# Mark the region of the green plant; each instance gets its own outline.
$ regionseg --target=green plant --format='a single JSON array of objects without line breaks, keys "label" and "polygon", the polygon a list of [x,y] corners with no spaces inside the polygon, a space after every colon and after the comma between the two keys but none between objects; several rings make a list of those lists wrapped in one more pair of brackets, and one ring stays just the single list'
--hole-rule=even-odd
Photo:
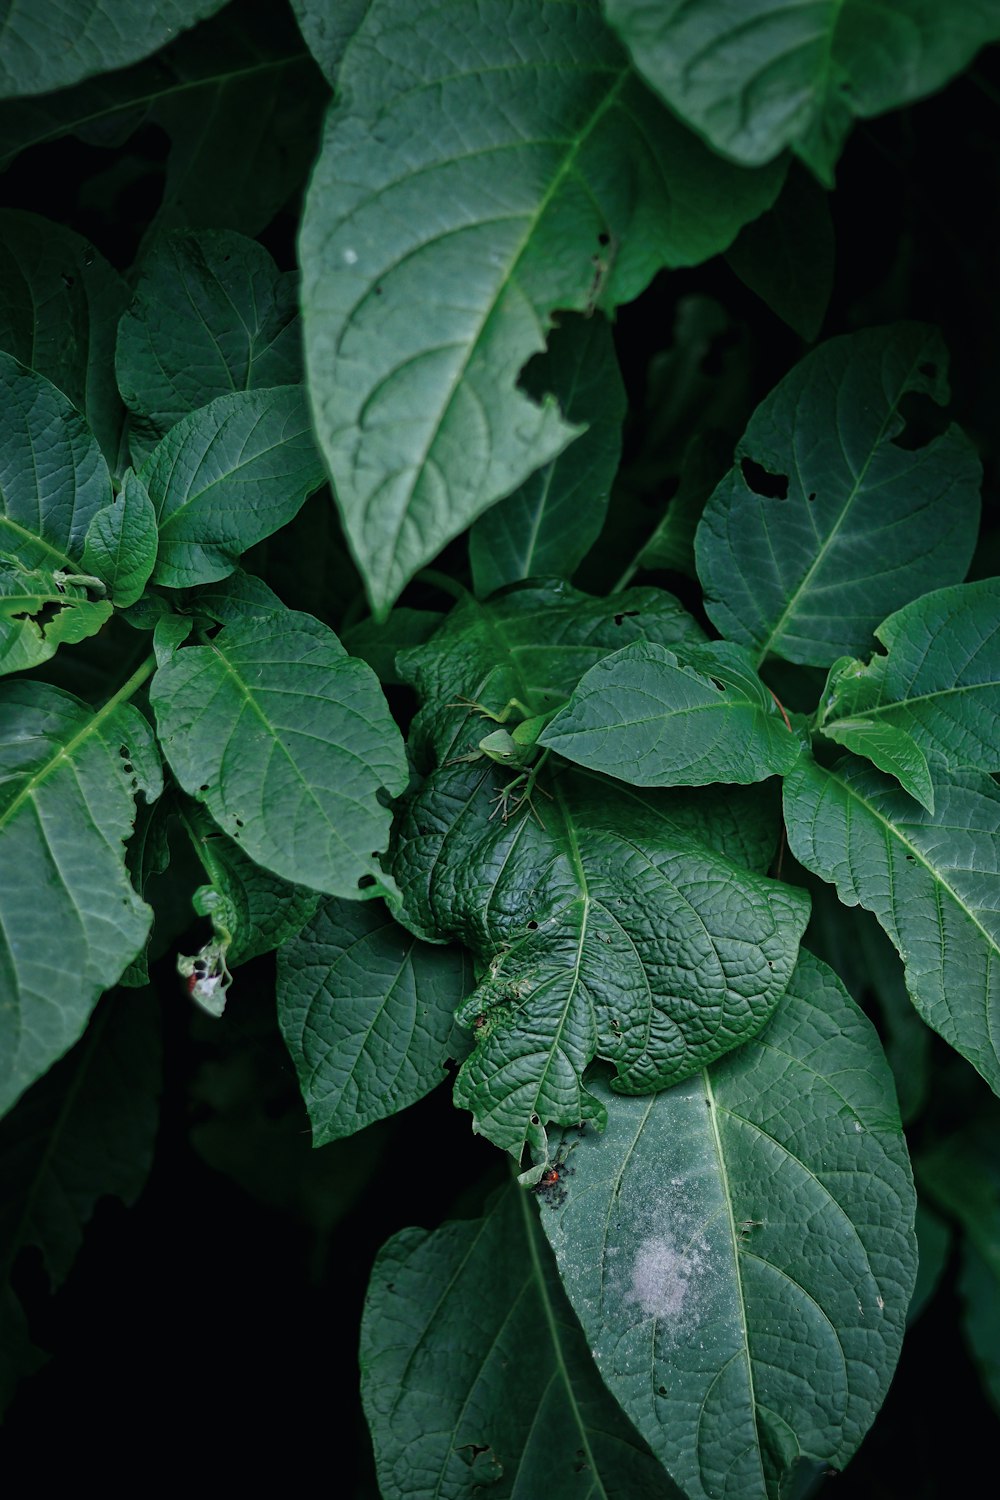
[{"label": "green plant", "polygon": [[[899,1105],[919,1145],[924,1298],[959,1228],[973,1351],[1000,1400],[986,1323],[997,1318],[998,907],[1000,595],[977,446],[948,415],[948,352],[915,282],[828,308],[835,269],[827,193],[851,124],[935,91],[1000,33],[997,6],[833,8],[817,22],[759,3],[740,27],[725,4],[293,1],[311,62],[288,16],[177,1],[150,6],[148,33],[112,26],[108,4],[56,48],[57,5],[41,4],[0,45],[0,143],[11,168],[74,134],[120,153],[66,215],[105,245],[127,227],[121,274],[78,231],[18,206],[0,212],[0,1083],[6,1392],[38,1359],[15,1273],[21,1248],[37,1246],[54,1284],[66,1275],[98,1196],[139,1194],[155,1137],[159,993],[175,1016],[181,990],[237,1037],[243,993],[271,985],[313,1134],[349,1187],[298,1177],[326,1245],[370,1165],[359,1132],[418,1103],[454,1068],[454,1139],[471,1128],[508,1156],[509,1180],[440,1227],[396,1232],[376,1258],[360,1333],[362,1390],[382,1495],[803,1495],[855,1454],[894,1373],[917,1278],[916,1196]],[[203,1135],[201,1150],[270,1203],[287,1190],[240,1110],[259,1087],[220,1072],[203,1091],[231,1135]],[[674,326],[652,343],[627,308],[672,286],[685,275]],[[725,253],[729,288],[761,299],[741,334],[707,292]],[[162,188],[154,214],[126,219],[122,180]],[[262,120],[226,171],[248,104]],[[303,205],[298,199],[323,108],[326,118]],[[964,353],[967,424],[981,436]]]}]

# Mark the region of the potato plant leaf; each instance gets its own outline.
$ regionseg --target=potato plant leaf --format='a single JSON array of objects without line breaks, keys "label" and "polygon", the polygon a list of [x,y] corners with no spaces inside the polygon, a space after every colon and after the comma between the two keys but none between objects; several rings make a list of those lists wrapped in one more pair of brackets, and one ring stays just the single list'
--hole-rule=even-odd
[{"label": "potato plant leaf", "polygon": [[220,580],[233,571],[242,553],[292,520],[308,495],[321,486],[325,477],[315,444],[303,393],[298,385],[224,395],[178,421],[150,454],[138,473],[157,511],[159,546],[153,581],[173,589]]},{"label": "potato plant leaf", "polygon": [[[401,892],[400,918],[418,934],[437,940],[458,939],[472,950],[484,977],[457,1014],[460,1023],[474,1032],[475,1047],[456,1079],[455,1101],[474,1112],[474,1128],[517,1156],[527,1141],[536,1157],[545,1160],[546,1124],[604,1119],[604,1106],[584,1082],[583,1073],[595,1056],[613,1061],[622,1092],[644,1093],[670,1086],[761,1030],[788,983],[809,908],[805,894],[739,867],[671,816],[672,794],[618,794],[604,781],[571,773],[541,781],[531,810],[523,806],[505,821],[499,815],[509,770],[483,762],[446,764],[431,774],[404,812],[397,828],[393,872]],[[453,745],[453,760],[476,739]]]},{"label": "potato plant leaf", "polygon": [[777,702],[757,676],[747,649],[728,642],[679,645],[671,650],[651,641],[636,641],[598,663],[584,675],[568,703],[546,727],[538,742],[572,761],[638,786],[705,785],[714,782],[748,783],[786,772],[799,756],[799,740],[782,717]]},{"label": "potato plant leaf", "polygon": [[482,597],[509,583],[534,576],[571,576],[600,533],[606,517],[611,488],[621,455],[621,431],[627,405],[609,323],[602,317],[566,320],[552,332],[547,353],[530,366],[520,384],[539,400],[547,390],[554,391],[565,419],[587,429],[567,449],[536,472],[513,494],[492,507],[473,524],[469,544],[475,591]]},{"label": "potato plant leaf", "polygon": [[903,958],[908,991],[920,1015],[979,1070],[995,1092],[1000,1093],[1000,983],[998,977],[1000,888],[995,851],[1000,828],[1000,790],[989,776],[973,773],[941,773],[934,776],[934,815],[864,762],[848,755],[828,770],[804,755],[785,779],[784,806],[790,848],[800,862],[833,885],[845,906],[861,905],[874,913]]},{"label": "potato plant leaf", "polygon": [[316,1147],[344,1137],[417,1101],[444,1080],[447,1059],[465,1051],[464,1037],[455,1029],[454,1010],[473,986],[471,963],[461,949],[428,946],[400,927],[379,904],[326,899],[297,937],[283,945],[278,954],[277,1000],[279,1025],[296,1067]]},{"label": "potato plant leaf", "polygon": [[790,146],[827,185],[854,118],[872,117],[933,92],[962,70],[982,46],[1000,35],[1000,16],[991,0],[970,0],[956,10],[944,10],[930,0],[890,0],[873,7],[860,0],[819,0],[789,5],[786,0],[757,0],[735,7],[727,0],[690,5],[681,0],[602,0],[606,14],[630,50],[637,68],[680,116],[705,136],[718,151],[748,166],[766,162]]},{"label": "potato plant leaf", "polygon": [[872,634],[889,609],[897,609],[932,587],[961,580],[969,564],[978,532],[980,465],[972,446],[956,425],[914,448],[906,434],[904,397],[942,404],[947,400],[946,356],[939,334],[923,324],[903,323],[830,339],[795,366],[757,408],[737,448],[735,464],[710,497],[697,532],[696,558],[709,616],[723,635],[749,647],[761,661],[769,652],[795,663],[828,666],[844,653],[860,655],[870,650]]},{"label": "potato plant leaf", "polygon": [[351,545],[377,615],[383,615],[412,574],[482,513],[560,453],[580,430],[564,420],[551,396],[539,404],[517,388],[518,373],[543,345],[555,308],[587,313],[633,299],[663,266],[693,265],[727,246],[742,224],[770,205],[781,183],[781,166],[750,174],[721,161],[642,86],[601,19],[596,0],[548,7],[540,18],[535,0],[493,0],[471,9],[463,0],[373,0],[347,50],[306,205],[300,241],[306,358],[317,431]]},{"label": "potato plant leaf", "polygon": [[116,370],[124,401],[132,413],[130,435],[134,452],[137,433],[148,449],[181,418],[219,396],[241,391],[296,384],[302,379],[296,274],[279,271],[266,249],[255,241],[228,231],[188,230],[157,236],[144,260],[131,306],[118,326]]},{"label": "potato plant leaf", "polygon": [[124,608],[136,602],[143,592],[154,567],[158,544],[157,517],[145,486],[132,469],[126,469],[120,491],[109,506],[96,513],[88,527],[81,566],[83,570],[100,578],[106,586],[114,605]]},{"label": "potato plant leaf", "polygon": [[5,767],[0,789],[0,1082],[1,1113],[77,1039],[100,995],[114,983],[141,947],[150,928],[151,911],[134,893],[124,863],[124,843],[134,827],[136,791],[153,801],[163,786],[151,727],[132,705],[113,700],[97,711],[66,692],[42,683],[11,680],[0,684],[0,762]]},{"label": "potato plant leaf", "polygon": [[681,1500],[681,1496],[603,1385],[566,1297],[528,1196],[509,1187],[496,1195],[480,1219],[446,1223],[432,1233],[411,1227],[396,1235],[379,1251],[370,1280],[361,1333],[362,1397],[373,1441],[380,1490],[386,1500],[431,1500],[492,1490],[498,1495],[548,1496],[552,1500]]},{"label": "potato plant leaf", "polygon": [[[955,770],[1000,771],[1000,579],[993,578],[934,591],[919,598],[885,620],[874,633],[887,650],[866,664],[849,658],[834,664],[823,697],[818,726],[824,735],[868,757],[893,774],[899,774],[860,743],[859,733],[909,741],[926,761]],[[912,791],[933,812],[933,802]]]},{"label": "potato plant leaf", "polygon": [[647,1099],[612,1099],[600,1079],[591,1085],[609,1113],[607,1130],[564,1133],[556,1153],[557,1187],[545,1190],[542,1217],[563,1281],[608,1387],[690,1500],[778,1500],[800,1460],[842,1467],[854,1452],[878,1410],[895,1367],[916,1271],[915,1195],[891,1077],[872,1027],[828,968],[804,950],[773,1019],[757,1041],[678,1086]]},{"label": "potato plant leaf", "polygon": [[10,554],[0,556],[0,676],[36,666],[49,659],[62,644],[73,644],[95,634],[112,614],[112,604],[106,600],[91,601],[85,588],[64,575],[58,583],[50,570],[24,568]]},{"label": "potato plant leaf", "polygon": [[113,374],[115,326],[128,301],[127,283],[83,237],[60,225],[19,210],[0,211],[0,347],[59,388],[85,417],[110,465],[117,463],[124,413]]},{"label": "potato plant leaf", "polygon": [[407,782],[403,745],[373,673],[364,663],[348,656],[334,633],[311,616],[292,611],[259,609],[223,627],[207,644],[181,646],[157,671],[149,690],[164,751],[183,789],[204,803],[220,827],[240,844],[250,858],[289,881],[331,894],[357,897],[359,884],[381,877],[376,853],[387,845],[391,816],[377,794],[400,795]]}]

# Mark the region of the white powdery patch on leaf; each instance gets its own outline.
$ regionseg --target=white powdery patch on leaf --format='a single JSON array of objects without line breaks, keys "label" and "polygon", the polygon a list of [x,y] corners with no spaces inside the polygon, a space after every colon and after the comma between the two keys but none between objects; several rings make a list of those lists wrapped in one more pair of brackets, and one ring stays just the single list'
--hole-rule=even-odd
[{"label": "white powdery patch on leaf", "polygon": [[704,1244],[689,1244],[678,1250],[670,1238],[650,1237],[641,1242],[633,1263],[631,1287],[625,1298],[626,1303],[639,1303],[645,1315],[662,1320],[673,1321],[680,1317],[704,1267]]}]

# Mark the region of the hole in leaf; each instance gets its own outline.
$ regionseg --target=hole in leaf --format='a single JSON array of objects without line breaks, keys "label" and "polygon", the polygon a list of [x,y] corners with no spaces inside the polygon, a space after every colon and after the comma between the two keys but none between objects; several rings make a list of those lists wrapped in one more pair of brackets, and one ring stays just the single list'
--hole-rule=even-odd
[{"label": "hole in leaf", "polygon": [[743,458],[741,462],[741,471],[745,481],[751,490],[763,498],[778,499],[788,499],[788,476],[773,474],[750,458]]},{"label": "hole in leaf", "polygon": [[539,925],[536,920],[530,920],[527,924],[527,928],[532,931],[537,930]]},{"label": "hole in leaf", "polygon": [[631,611],[625,611],[615,614],[613,618],[615,626],[620,626],[625,618],[638,617],[640,611],[633,610]]},{"label": "hole in leaf", "polygon": [[610,242],[611,237],[609,233],[604,230],[597,235],[598,243],[602,246],[607,246]]},{"label": "hole in leaf", "polygon": [[199,792],[207,792],[209,789],[209,784],[204,782],[199,788]]},{"label": "hole in leaf", "polygon": [[56,601],[49,601],[43,605],[36,611],[22,611],[11,616],[12,619],[30,621],[37,626],[43,639],[49,625],[62,611],[66,607],[63,603]]},{"label": "hole in leaf", "polygon": [[374,875],[369,873],[359,878],[357,885],[358,889],[366,889],[376,885],[376,879]]},{"label": "hole in leaf", "polygon": [[234,820],[236,828],[241,829],[244,827],[244,820],[238,817],[237,816]]},{"label": "hole in leaf", "polygon": [[891,438],[892,443],[905,451],[915,451],[924,447],[947,430],[949,423],[947,413],[927,394],[920,392],[906,392],[899,402],[898,413],[903,423],[902,429]]},{"label": "hole in leaf", "polygon": [[536,1114],[533,1113],[530,1117],[530,1123],[536,1126],[540,1124],[540,1117]]},{"label": "hole in leaf", "polygon": [[657,1395],[661,1397],[666,1397],[668,1393],[666,1387],[662,1384],[657,1387]]},{"label": "hole in leaf", "polygon": [[75,283],[75,278],[71,275],[63,271],[60,276],[67,289],[71,289]]},{"label": "hole in leaf", "polygon": [[815,491],[808,493],[807,500],[809,503],[816,501],[817,496]]},{"label": "hole in leaf", "polygon": [[720,692],[724,692],[726,689],[726,685],[718,679],[714,677],[710,677],[710,680],[715,688]]}]

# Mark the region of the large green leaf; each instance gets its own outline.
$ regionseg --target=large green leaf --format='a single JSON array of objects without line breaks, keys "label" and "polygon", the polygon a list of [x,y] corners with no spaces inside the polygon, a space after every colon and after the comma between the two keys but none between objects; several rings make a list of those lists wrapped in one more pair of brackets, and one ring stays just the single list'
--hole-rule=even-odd
[{"label": "large green leaf", "polygon": [[159,1008],[152,993],[120,993],[103,1003],[82,1040],[27,1093],[0,1126],[0,1282],[6,1282],[18,1252],[27,1245],[38,1246],[53,1285],[63,1281],[82,1242],[83,1231],[99,1198],[111,1194],[128,1203],[135,1200],[151,1165],[158,1115],[160,1080]]},{"label": "large green leaf", "polygon": [[791,5],[785,0],[705,0],[693,5],[682,0],[603,0],[605,12],[631,51],[636,66],[678,114],[706,136],[717,150],[750,166],[772,159],[789,145],[828,183],[853,119],[874,116],[931,93],[961,71],[982,46],[1000,35],[1000,15],[993,0],[965,0],[959,7],[943,7],[932,0],[885,0],[875,7],[864,0],[809,0]]},{"label": "large green leaf", "polygon": [[878,1410],[896,1363],[916,1271],[915,1196],[890,1073],[873,1029],[829,969],[804,951],[774,1018],[759,1040],[677,1087],[644,1100],[612,1099],[601,1081],[592,1086],[608,1107],[608,1129],[564,1136],[557,1158],[558,1190],[546,1189],[543,1219],[564,1283],[608,1387],[691,1500],[777,1500],[799,1459],[842,1467],[854,1452]]},{"label": "large green leaf", "polygon": [[0,553],[13,554],[24,567],[78,571],[88,526],[95,513],[113,500],[109,469],[85,420],[67,398],[51,382],[8,355],[0,352]]},{"label": "large green leaf", "polygon": [[279,950],[277,986],[278,1020],[294,1061],[317,1147],[346,1136],[415,1102],[444,1080],[446,1062],[465,1046],[454,1037],[454,1010],[472,986],[471,966],[461,950],[428,946],[401,928],[378,904],[327,899],[301,933]]},{"label": "large green leaf", "polygon": [[318,434],[354,553],[377,613],[384,613],[414,572],[493,503],[513,491],[578,435],[550,397],[539,405],[516,387],[519,371],[542,347],[554,310],[605,311],[636,296],[662,266],[694,265],[727,246],[742,224],[765,209],[779,190],[781,167],[753,174],[730,167],[701,144],[640,83],[600,17],[596,0],[538,8],[537,0],[491,0],[470,9],[464,0],[373,0],[345,55],[319,161],[313,175],[300,239],[307,366]]},{"label": "large green leaf", "polygon": [[919,446],[901,445],[909,402],[916,394],[941,404],[947,399],[946,356],[939,334],[922,324],[904,323],[831,339],[801,361],[757,408],[737,448],[735,465],[708,501],[696,538],[696,559],[710,617],[722,634],[753,649],[761,659],[770,652],[796,663],[827,666],[847,651],[857,656],[870,650],[872,634],[884,616],[934,586],[961,581],[971,558],[978,530],[980,465],[971,445],[955,426]]},{"label": "large green leaf", "polygon": [[279,271],[265,247],[232,231],[182,231],[157,237],[142,264],[132,303],[118,327],[116,365],[121,392],[132,414],[130,434],[134,449],[137,432],[149,446],[184,416],[222,395],[238,391],[296,384],[301,380],[300,330],[298,317],[297,274]]},{"label": "large green leaf", "polygon": [[97,712],[69,694],[46,684],[15,680],[0,683],[0,957],[0,1107],[1,1113],[78,1038],[100,994],[114,983],[144,943],[152,913],[133,891],[124,864],[124,842],[132,831],[138,789],[151,801],[161,790],[160,768],[150,726],[133,706],[113,699]]},{"label": "large green leaf", "polygon": [[[672,794],[619,793],[599,778],[570,774],[542,779],[533,803],[502,821],[496,799],[510,773],[481,760],[478,764],[446,764],[430,776],[398,821],[393,872],[401,892],[401,919],[421,936],[461,941],[472,950],[485,977],[457,1014],[460,1023],[474,1031],[475,1047],[456,1079],[456,1102],[474,1112],[474,1128],[517,1155],[527,1141],[537,1159],[545,1160],[546,1124],[604,1119],[604,1106],[583,1081],[584,1070],[598,1055],[615,1063],[617,1089],[638,1094],[666,1087],[758,1033],[786,987],[809,910],[805,894],[746,870],[717,851]],[[473,726],[452,748],[460,754],[482,730]]]},{"label": "large green leaf", "polygon": [[902,732],[931,763],[958,770],[1000,771],[1000,579],[988,579],[931,592],[890,616],[874,633],[887,650],[866,664],[851,660],[836,663],[824,693],[819,726],[823,734],[853,750],[862,748],[850,740],[860,733]]},{"label": "large green leaf", "polygon": [[407,1228],[383,1246],[373,1268],[361,1331],[362,1398],[372,1435],[380,1488],[385,1500],[453,1500],[486,1492],[502,1500],[516,1496],[557,1500],[679,1500],[679,1494],[604,1387],[564,1292],[527,1195],[509,1188],[495,1197],[482,1219],[447,1223],[432,1233]]},{"label": "large green leaf", "polygon": [[325,476],[315,445],[303,393],[298,385],[223,395],[176,423],[147,458],[139,473],[156,510],[159,528],[159,547],[153,581],[174,588],[221,580],[234,570],[242,553],[292,519],[308,495],[321,486]]},{"label": "large green leaf", "polygon": [[996,854],[1000,825],[1000,788],[986,775],[952,773],[934,776],[935,811],[933,815],[864,762],[848,755],[828,770],[804,754],[784,782],[785,819],[791,850],[805,866],[835,885],[841,901],[850,906],[860,904],[874,913],[903,958],[909,994],[921,1016],[980,1071],[996,1092],[1000,1092],[1000,920],[1000,886]]},{"label": "large green leaf", "polygon": [[476,521],[470,533],[470,557],[476,591],[481,597],[508,583],[533,576],[570,576],[601,532],[621,452],[621,430],[627,404],[609,324],[603,317],[567,320],[553,331],[546,355],[528,367],[521,386],[539,400],[550,389],[556,396],[565,419],[588,429],[557,457],[533,474],[514,494],[499,502]]},{"label": "large green leaf", "polygon": [[254,860],[287,880],[335,895],[357,896],[359,883],[368,884],[381,875],[376,853],[387,845],[391,816],[378,794],[400,795],[408,781],[403,745],[373,673],[364,663],[348,656],[334,633],[311,616],[281,609],[259,609],[223,627],[208,644],[181,646],[157,671],[149,690],[164,751],[183,789],[205,804],[217,822]]},{"label": "large green leaf", "polygon": [[46,93],[95,74],[121,68],[153,53],[181,31],[217,11],[225,0],[148,0],[138,9],[131,0],[32,0],[31,5],[7,5],[0,35],[0,97]]},{"label": "large green leaf", "polygon": [[57,386],[86,418],[109,463],[116,465],[124,414],[114,378],[114,330],[129,298],[126,283],[85,239],[64,227],[24,212],[7,210],[0,212],[0,347]]},{"label": "large green leaf", "polygon": [[82,563],[85,571],[99,578],[105,585],[116,606],[126,608],[135,603],[143,593],[156,561],[158,542],[157,516],[145,486],[130,467],[124,473],[120,490],[111,504],[94,514],[87,531]]},{"label": "large green leaf", "polygon": [[8,555],[0,555],[0,676],[39,665],[53,655],[60,645],[76,643],[96,633],[112,614],[112,604],[106,600],[90,601],[85,587],[75,584],[71,577],[54,579],[53,570],[24,568]]},{"label": "large green leaf", "polygon": [[569,701],[546,728],[539,742],[574,762],[639,786],[703,785],[715,782],[748,783],[788,771],[797,758],[800,746],[771,693],[760,680],[745,649],[728,642],[679,645],[674,651],[649,641],[637,641],[606,658],[586,672]]}]

